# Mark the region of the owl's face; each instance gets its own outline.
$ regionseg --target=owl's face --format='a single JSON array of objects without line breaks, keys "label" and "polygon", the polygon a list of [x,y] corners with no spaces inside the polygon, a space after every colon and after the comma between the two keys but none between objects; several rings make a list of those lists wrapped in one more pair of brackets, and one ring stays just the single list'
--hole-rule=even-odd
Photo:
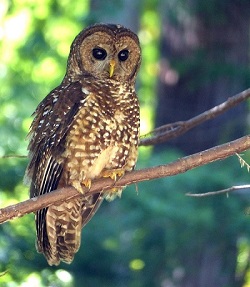
[{"label": "owl's face", "polygon": [[68,65],[68,69],[72,77],[72,73],[78,75],[80,74],[93,76],[98,79],[112,79],[123,82],[130,81],[134,81],[140,65],[141,59],[141,52],[138,37],[131,31],[119,25],[109,25],[99,24],[82,31],[76,38],[72,45]]}]

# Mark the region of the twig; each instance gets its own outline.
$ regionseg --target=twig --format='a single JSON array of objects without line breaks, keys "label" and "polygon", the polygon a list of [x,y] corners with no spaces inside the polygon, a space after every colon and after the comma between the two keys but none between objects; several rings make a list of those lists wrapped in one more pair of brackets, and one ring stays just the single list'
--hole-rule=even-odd
[{"label": "twig", "polygon": [[236,153],[237,158],[238,157],[241,167],[241,168],[246,167],[248,172],[250,171],[250,166],[240,155]]},{"label": "twig", "polygon": [[[244,151],[250,148],[250,135],[249,135],[216,147],[185,157],[166,165],[163,165],[145,169],[131,172],[126,174],[114,183],[111,179],[100,179],[93,182],[90,190],[84,189],[85,194],[98,192],[107,190],[111,187],[115,187],[124,186],[143,181],[176,175],[206,164],[219,160],[224,159],[228,157]],[[81,196],[73,187],[66,187],[35,198],[30,199],[20,203],[0,209],[0,223],[2,223],[17,217],[20,217],[28,213],[30,213],[48,206],[56,202],[63,201]]]},{"label": "twig", "polygon": [[243,189],[247,189],[250,188],[250,185],[242,185],[238,186],[233,186],[229,188],[217,191],[208,192],[204,193],[186,193],[187,196],[194,197],[203,197],[212,196],[220,194],[228,193],[234,191]]},{"label": "twig", "polygon": [[181,121],[164,125],[141,137],[140,145],[144,146],[153,145],[165,142],[169,140],[177,137],[198,125],[208,120],[210,120],[220,115],[250,97],[250,89],[248,89],[232,97],[228,98],[228,100],[217,106],[200,114],[197,116],[190,119],[186,121]]},{"label": "twig", "polygon": [[27,155],[16,155],[12,154],[14,155],[6,155],[0,156],[0,159],[17,158],[27,158]]},{"label": "twig", "polygon": [[[208,192],[204,193],[186,193],[187,196],[194,197],[204,197],[216,195],[226,193],[228,194],[230,192],[242,189],[246,189],[250,188],[250,185],[242,185],[238,186],[232,186],[232,187],[217,191]],[[241,168],[245,166],[246,166],[248,173],[250,170],[250,165],[237,153],[235,153],[239,160],[241,167]]]}]

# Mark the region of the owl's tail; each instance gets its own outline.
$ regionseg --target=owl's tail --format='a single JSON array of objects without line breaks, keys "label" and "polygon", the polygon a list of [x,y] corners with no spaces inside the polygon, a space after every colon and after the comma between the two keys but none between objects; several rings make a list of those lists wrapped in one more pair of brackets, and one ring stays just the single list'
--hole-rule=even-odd
[{"label": "owl's tail", "polygon": [[52,205],[48,208],[46,216],[46,226],[47,236],[49,243],[47,246],[48,248],[41,250],[44,254],[47,260],[50,265],[58,265],[62,261],[67,263],[71,263],[73,259],[75,254],[78,250],[80,246],[81,240],[82,216],[81,212],[82,206],[82,199],[76,199]]}]

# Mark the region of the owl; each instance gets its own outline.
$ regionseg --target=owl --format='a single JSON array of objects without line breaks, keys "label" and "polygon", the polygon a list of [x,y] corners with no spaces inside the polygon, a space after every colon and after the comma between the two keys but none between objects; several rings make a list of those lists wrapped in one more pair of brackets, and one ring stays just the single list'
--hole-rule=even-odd
[{"label": "owl", "polygon": [[45,255],[49,265],[58,265],[61,261],[71,263],[80,246],[82,229],[94,215],[104,198],[111,199],[121,194],[121,189],[115,189],[90,195],[84,195],[84,186],[90,188],[92,180],[100,178],[109,177],[115,180],[127,171],[131,171],[134,167],[137,159],[139,135],[139,105],[134,85],[141,61],[141,51],[138,37],[130,30],[120,25],[108,24],[96,24],[85,29],[77,35],[71,46],[65,77],[60,85],[50,92],[38,106],[34,113],[34,119],[31,125],[29,135],[29,163],[25,174],[30,179],[30,198],[36,197],[66,186],[72,186],[82,195],[78,198],[57,203],[36,212],[35,216],[37,239],[37,250]]}]

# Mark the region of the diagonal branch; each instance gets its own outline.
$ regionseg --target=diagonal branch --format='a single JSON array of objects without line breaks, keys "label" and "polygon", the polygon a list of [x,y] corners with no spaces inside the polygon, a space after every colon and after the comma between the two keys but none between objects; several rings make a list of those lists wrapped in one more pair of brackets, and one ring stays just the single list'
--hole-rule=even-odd
[{"label": "diagonal branch", "polygon": [[181,121],[164,125],[141,137],[140,144],[144,146],[153,145],[165,142],[169,140],[177,137],[198,125],[199,125],[206,121],[213,119],[218,116],[227,111],[233,107],[244,101],[250,97],[250,89],[248,89],[236,95],[231,97],[226,101],[219,105],[214,107],[213,108],[202,113],[197,116],[190,119],[186,121]]},{"label": "diagonal branch", "polygon": [[[114,183],[111,179],[101,179],[93,181],[91,189],[89,190],[85,188],[85,194],[95,193],[107,190],[114,187],[124,186],[143,181],[176,175],[206,164],[219,160],[224,159],[228,157],[244,151],[250,148],[250,135],[238,139],[219,146],[188,156],[182,158],[169,164],[154,167],[141,170],[134,171],[126,174]],[[38,197],[30,199],[20,203],[0,209],[0,223],[3,223],[7,221],[44,208],[56,202],[67,200],[81,196],[73,187],[66,187]]]}]

